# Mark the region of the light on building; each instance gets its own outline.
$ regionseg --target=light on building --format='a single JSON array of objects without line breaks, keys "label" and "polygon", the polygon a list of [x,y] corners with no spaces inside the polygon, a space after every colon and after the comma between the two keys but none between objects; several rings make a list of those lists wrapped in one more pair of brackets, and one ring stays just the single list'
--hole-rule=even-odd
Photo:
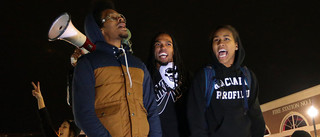
[{"label": "light on building", "polygon": [[313,106],[311,106],[308,111],[308,115],[313,118],[318,115],[318,110]]},{"label": "light on building", "polygon": [[318,110],[313,106],[311,106],[308,111],[309,112],[307,112],[310,117],[312,117],[314,129],[315,137],[317,137],[317,133],[316,128],[315,121],[314,117],[317,116],[318,112]]}]

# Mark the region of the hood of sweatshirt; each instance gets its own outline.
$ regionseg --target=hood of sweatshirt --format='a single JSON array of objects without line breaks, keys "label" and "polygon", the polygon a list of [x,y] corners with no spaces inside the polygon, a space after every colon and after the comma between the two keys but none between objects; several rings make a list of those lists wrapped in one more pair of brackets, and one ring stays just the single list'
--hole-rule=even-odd
[{"label": "hood of sweatshirt", "polygon": [[97,45],[97,44],[102,42],[105,43],[106,43],[106,42],[99,27],[95,21],[94,17],[93,17],[92,13],[90,13],[86,16],[85,21],[85,32],[86,36],[90,39],[91,42]]}]

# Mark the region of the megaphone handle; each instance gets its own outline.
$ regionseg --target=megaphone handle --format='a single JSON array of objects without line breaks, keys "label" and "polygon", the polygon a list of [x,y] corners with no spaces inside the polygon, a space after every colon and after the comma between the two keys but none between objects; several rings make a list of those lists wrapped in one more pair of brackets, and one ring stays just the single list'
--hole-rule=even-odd
[{"label": "megaphone handle", "polygon": [[96,49],[96,45],[94,45],[87,37],[86,40],[82,47],[83,47],[89,51],[92,52]]}]

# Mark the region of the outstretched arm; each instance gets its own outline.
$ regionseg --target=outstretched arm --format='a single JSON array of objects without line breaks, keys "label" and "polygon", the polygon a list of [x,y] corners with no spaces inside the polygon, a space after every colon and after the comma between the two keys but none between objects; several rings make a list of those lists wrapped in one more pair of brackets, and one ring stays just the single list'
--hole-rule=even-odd
[{"label": "outstretched arm", "polygon": [[34,89],[33,91],[32,89],[32,94],[37,100],[38,104],[38,108],[39,110],[43,108],[45,108],[45,104],[40,90],[40,82],[37,82],[37,86],[34,82],[30,83],[33,85]]},{"label": "outstretched arm", "polygon": [[38,105],[38,110],[40,118],[41,125],[41,129],[43,134],[44,135],[48,137],[52,137],[57,136],[57,134],[54,129],[52,125],[52,123],[48,112],[45,106],[44,100],[42,95],[41,93],[40,86],[40,82],[37,82],[37,86],[34,82],[30,83],[33,85],[34,89],[32,91],[32,95],[37,99]]}]

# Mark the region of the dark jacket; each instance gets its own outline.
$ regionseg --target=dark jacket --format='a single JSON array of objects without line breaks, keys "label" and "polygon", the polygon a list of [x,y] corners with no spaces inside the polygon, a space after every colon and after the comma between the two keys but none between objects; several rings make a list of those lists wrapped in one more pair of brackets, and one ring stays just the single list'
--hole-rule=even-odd
[{"label": "dark jacket", "polygon": [[178,82],[183,84],[181,84],[175,86],[179,86],[174,89],[173,89],[169,86],[167,84],[163,78],[162,78],[160,73],[158,70],[154,70],[153,81],[155,85],[155,89],[156,99],[158,107],[158,111],[161,123],[163,137],[187,137],[189,132],[188,127],[186,115],[186,107],[187,87],[186,87],[188,83],[184,81],[185,82]]},{"label": "dark jacket", "polygon": [[236,53],[235,61],[232,66],[228,68],[219,62],[212,53],[213,63],[213,67],[217,76],[212,78],[208,78],[208,80],[216,79],[215,88],[210,104],[208,108],[206,106],[205,90],[206,85],[204,69],[201,69],[194,77],[194,79],[189,91],[188,106],[188,117],[191,133],[193,137],[263,137],[265,130],[265,124],[258,99],[258,83],[254,74],[251,70],[251,87],[245,89],[249,92],[248,104],[249,108],[247,111],[244,106],[244,98],[242,95],[242,81],[241,83],[242,73],[240,68],[244,59],[245,54],[242,44],[238,43],[239,49]]},{"label": "dark jacket", "polygon": [[47,107],[43,108],[39,110],[38,110],[40,118],[41,126],[41,130],[44,136],[45,137],[58,137],[58,136],[52,125],[51,119],[48,112],[47,108],[45,108]]},{"label": "dark jacket", "polygon": [[[98,26],[95,22],[93,17],[90,13],[86,18],[85,27],[86,34],[91,41],[97,46],[96,50],[88,54],[84,55],[79,59],[74,71],[73,86],[73,110],[76,122],[77,125],[90,137],[98,137],[137,136],[142,137],[146,136],[161,137],[161,130],[159,118],[156,109],[157,109],[151,78],[145,66],[140,60],[129,53],[128,49],[124,48],[126,53],[124,54],[116,47],[107,43],[106,42]],[[125,62],[125,56],[126,54],[128,67]],[[132,88],[130,85],[130,75],[132,82]],[[129,69],[129,73],[127,73],[127,68]]]}]

